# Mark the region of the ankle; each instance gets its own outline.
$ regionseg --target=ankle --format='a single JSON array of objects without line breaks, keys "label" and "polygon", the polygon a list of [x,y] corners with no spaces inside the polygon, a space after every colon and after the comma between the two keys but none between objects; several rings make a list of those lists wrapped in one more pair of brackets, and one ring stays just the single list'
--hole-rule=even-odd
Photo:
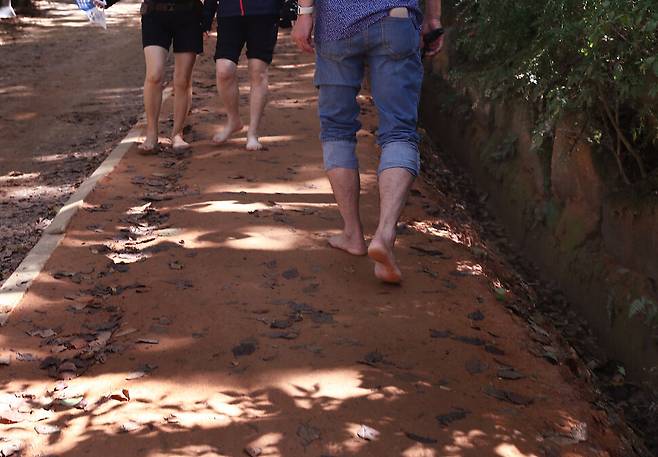
[{"label": "ankle", "polygon": [[377,230],[373,237],[373,241],[379,242],[390,248],[394,246],[396,239],[396,235],[395,230]]},{"label": "ankle", "polygon": [[343,234],[346,239],[350,240],[354,240],[363,239],[363,230],[359,227],[353,227],[347,228],[347,227],[343,229]]},{"label": "ankle", "polygon": [[234,128],[242,125],[241,121],[239,117],[228,116],[227,121],[227,126]]}]

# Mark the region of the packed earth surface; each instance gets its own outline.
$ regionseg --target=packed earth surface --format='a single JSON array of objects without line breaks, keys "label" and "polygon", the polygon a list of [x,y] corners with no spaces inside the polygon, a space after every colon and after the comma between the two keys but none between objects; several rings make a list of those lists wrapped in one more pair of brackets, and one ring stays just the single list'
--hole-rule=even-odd
[{"label": "packed earth surface", "polygon": [[[489,247],[457,196],[420,179],[414,186],[398,230],[397,252],[404,277],[402,286],[387,286],[375,280],[371,261],[328,248],[327,238],[339,231],[342,223],[322,167],[312,57],[299,54],[284,30],[271,71],[271,97],[263,127],[265,151],[246,152],[244,130],[221,147],[209,141],[225,118],[215,87],[211,36],[195,69],[193,106],[186,133],[192,151],[142,156],[134,144],[116,169],[98,184],[67,229],[66,236],[0,332],[0,455],[36,456],[378,456],[430,457],[639,456],[623,422],[602,404],[588,381],[587,367],[546,320],[533,310],[533,293],[509,285],[516,276],[497,250]],[[138,119],[142,71],[137,5],[129,2],[111,10],[108,32],[89,28],[70,5],[55,3],[47,18],[37,18],[27,35],[17,30],[2,36],[2,60],[14,62],[0,78],[3,102],[0,106],[3,280],[16,267],[18,258],[38,236],[38,228]],[[359,96],[363,120],[358,149],[362,167],[362,214],[366,232],[372,236],[378,217],[376,110],[366,92]],[[171,120],[171,98],[165,100],[162,131]],[[245,62],[239,68],[244,103],[247,92]],[[51,38],[43,45],[33,41],[40,32]],[[7,84],[18,73],[29,79]]]}]

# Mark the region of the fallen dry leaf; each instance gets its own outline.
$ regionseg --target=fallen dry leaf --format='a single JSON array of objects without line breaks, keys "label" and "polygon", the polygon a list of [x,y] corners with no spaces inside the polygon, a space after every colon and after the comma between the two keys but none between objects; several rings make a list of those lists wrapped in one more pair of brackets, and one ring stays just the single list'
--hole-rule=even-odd
[{"label": "fallen dry leaf", "polygon": [[136,422],[132,421],[128,421],[126,422],[121,424],[119,428],[119,432],[127,433],[135,431],[141,428],[143,426],[142,425]]},{"label": "fallen dry leaf", "polygon": [[535,401],[530,398],[524,396],[507,390],[497,389],[492,386],[487,386],[484,390],[485,394],[502,401],[510,403],[517,405],[521,405],[526,406],[531,404]]},{"label": "fallen dry leaf", "polygon": [[250,457],[256,457],[260,456],[263,452],[261,448],[257,447],[246,447],[244,450],[246,454]]},{"label": "fallen dry leaf", "polygon": [[425,444],[434,444],[438,442],[436,439],[419,435],[409,432],[405,432],[405,436],[410,439],[417,442]]},{"label": "fallen dry leaf", "polygon": [[22,441],[15,440],[3,441],[0,438],[0,453],[3,457],[18,456],[21,450],[23,449],[24,445]]},{"label": "fallen dry leaf", "polygon": [[141,338],[136,341],[138,343],[144,344],[155,345],[159,344],[159,340],[158,339],[146,338]]},{"label": "fallen dry leaf", "polygon": [[130,394],[128,389],[122,389],[122,390],[115,392],[111,393],[108,398],[122,402],[125,402],[130,401]]},{"label": "fallen dry leaf", "polygon": [[130,327],[124,327],[126,328],[119,329],[114,335],[115,338],[118,338],[129,335],[133,333],[137,332],[137,329]]},{"label": "fallen dry leaf", "polygon": [[296,433],[302,442],[304,448],[314,441],[320,439],[321,437],[320,431],[316,428],[308,424],[301,424],[298,428]]},{"label": "fallen dry leaf", "polygon": [[44,435],[50,435],[58,433],[62,430],[57,426],[46,424],[39,424],[34,427],[34,429],[37,434]]},{"label": "fallen dry leaf", "polygon": [[361,425],[361,426],[357,432],[357,436],[362,439],[368,441],[373,441],[378,439],[381,433],[373,428],[372,428],[365,425]]},{"label": "fallen dry leaf", "polygon": [[0,411],[0,423],[5,424],[14,424],[19,423],[25,421],[28,417],[27,413],[22,413],[17,411],[9,410],[4,411]]},{"label": "fallen dry leaf", "polygon": [[33,354],[29,353],[22,353],[18,352],[16,355],[16,360],[20,361],[29,362],[33,362],[38,360]]}]

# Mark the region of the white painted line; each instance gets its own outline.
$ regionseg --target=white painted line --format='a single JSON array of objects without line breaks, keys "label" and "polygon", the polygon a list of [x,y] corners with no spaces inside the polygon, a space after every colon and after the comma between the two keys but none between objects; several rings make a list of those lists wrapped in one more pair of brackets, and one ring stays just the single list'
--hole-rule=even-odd
[{"label": "white painted line", "polygon": [[[0,326],[5,326],[10,314],[18,305],[34,280],[39,274],[54,251],[65,237],[65,232],[73,216],[83,204],[85,198],[89,195],[100,180],[111,173],[131,147],[141,135],[145,124],[143,118],[137,122],[120,143],[91,175],[87,178],[59,211],[38,242],[30,251],[15,271],[4,283],[0,289]],[[173,92],[170,88],[166,88],[163,94],[163,104]]]}]

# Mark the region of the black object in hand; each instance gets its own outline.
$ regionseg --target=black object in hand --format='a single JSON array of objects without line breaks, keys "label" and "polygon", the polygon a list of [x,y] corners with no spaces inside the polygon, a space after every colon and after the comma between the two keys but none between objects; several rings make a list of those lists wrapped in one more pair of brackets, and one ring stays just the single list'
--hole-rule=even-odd
[{"label": "black object in hand", "polygon": [[441,26],[427,33],[423,34],[423,45],[422,56],[424,57],[427,51],[427,46],[432,43],[439,39],[444,33],[444,30]]}]

